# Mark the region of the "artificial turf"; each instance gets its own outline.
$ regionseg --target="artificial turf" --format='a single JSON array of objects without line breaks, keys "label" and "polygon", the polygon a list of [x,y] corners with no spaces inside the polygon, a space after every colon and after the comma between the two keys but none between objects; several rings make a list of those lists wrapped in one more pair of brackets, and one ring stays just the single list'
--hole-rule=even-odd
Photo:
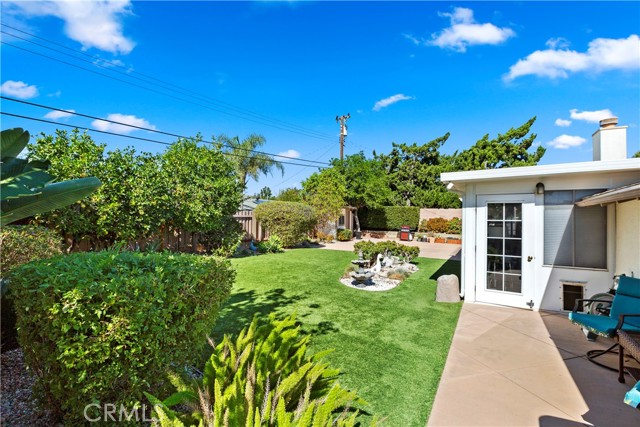
[{"label": "artificial turf", "polygon": [[311,334],[312,352],[335,348],[327,358],[333,367],[339,368],[343,373],[339,381],[348,388],[355,389],[368,404],[364,409],[371,414],[387,418],[382,425],[404,427],[425,425],[430,412],[462,304],[435,303],[436,278],[443,274],[459,273],[460,262],[420,258],[415,261],[420,270],[391,291],[371,292],[346,287],[338,281],[355,256],[350,252],[314,249],[295,249],[284,253],[233,259],[237,272],[237,279],[229,299],[222,309],[212,336],[217,341],[225,333],[234,335],[251,322],[254,313],[267,314],[274,311],[284,314],[295,311],[303,329]]}]

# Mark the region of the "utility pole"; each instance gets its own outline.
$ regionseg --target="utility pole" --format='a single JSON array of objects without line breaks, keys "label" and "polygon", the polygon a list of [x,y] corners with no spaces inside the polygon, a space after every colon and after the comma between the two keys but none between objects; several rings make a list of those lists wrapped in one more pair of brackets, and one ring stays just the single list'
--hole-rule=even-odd
[{"label": "utility pole", "polygon": [[341,124],[340,125],[340,160],[343,160],[344,152],[344,145],[345,139],[347,135],[347,127],[346,122],[350,117],[350,112],[346,115],[340,116],[336,116],[336,122]]}]

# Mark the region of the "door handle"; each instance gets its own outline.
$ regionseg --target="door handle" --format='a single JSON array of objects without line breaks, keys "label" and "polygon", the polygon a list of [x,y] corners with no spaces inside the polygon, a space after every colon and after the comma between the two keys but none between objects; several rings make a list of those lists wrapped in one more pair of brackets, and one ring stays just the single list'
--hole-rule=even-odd
[{"label": "door handle", "polygon": [[530,262],[535,258],[532,256],[528,256],[527,261]]}]

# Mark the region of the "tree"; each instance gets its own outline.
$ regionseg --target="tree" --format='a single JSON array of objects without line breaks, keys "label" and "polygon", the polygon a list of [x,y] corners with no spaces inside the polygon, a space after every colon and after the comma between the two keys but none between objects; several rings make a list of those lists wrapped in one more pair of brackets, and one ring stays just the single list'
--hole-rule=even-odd
[{"label": "tree", "polygon": [[489,139],[489,134],[485,135],[470,148],[459,153],[454,154],[452,163],[455,170],[460,171],[537,165],[547,149],[539,145],[532,154],[527,151],[533,144],[537,135],[533,134],[527,135],[537,117],[533,117],[518,128],[511,128],[504,134],[498,134],[497,138]]},{"label": "tree", "polygon": [[346,185],[344,176],[335,168],[328,168],[313,174],[302,183],[305,194],[305,199],[314,209],[319,226],[326,226],[329,222],[337,220],[346,204],[345,200],[346,194]]},{"label": "tree", "polygon": [[380,207],[388,204],[392,197],[389,180],[383,168],[382,162],[378,159],[367,159],[362,151],[356,154],[346,156],[344,160],[334,159],[331,162],[332,166],[345,178],[346,187],[345,200],[348,205],[354,208],[355,231],[360,232],[360,224],[358,214],[358,210],[365,207],[374,208]]},{"label": "tree", "polygon": [[[35,159],[45,158],[50,160],[51,164],[50,172],[60,179],[68,180],[100,175],[99,170],[104,161],[105,145],[95,143],[87,133],[81,133],[77,128],[69,132],[62,130],[56,130],[55,135],[49,135],[41,134],[34,143],[28,144],[28,159]],[[103,185],[99,190],[79,202],[63,208],[47,212],[38,216],[38,221],[51,228],[55,229],[65,237],[69,251],[76,241],[85,238],[95,241],[98,237],[98,210],[100,195],[111,183],[103,180]]]},{"label": "tree", "polygon": [[[412,144],[392,144],[392,151],[387,155],[380,155],[375,158],[381,162],[384,171],[388,177],[395,204],[410,206],[427,206],[427,199],[437,204],[429,207],[448,207],[449,201],[443,202],[433,195],[433,191],[440,192],[436,189],[440,183],[440,173],[446,170],[448,159],[440,154],[440,149],[447,140],[450,134],[448,133],[422,145]],[[446,194],[446,189],[445,190],[442,195]]]},{"label": "tree", "polygon": [[190,139],[181,139],[171,145],[163,155],[163,166],[168,178],[171,203],[172,220],[174,225],[184,230],[193,232],[216,233],[223,231],[225,227],[229,225],[228,219],[233,217],[242,201],[242,188],[236,174],[233,164],[218,148],[200,145],[201,137]]},{"label": "tree", "polygon": [[247,179],[252,178],[257,182],[260,174],[266,175],[272,172],[273,168],[279,169],[284,175],[284,166],[279,161],[275,160],[269,155],[255,150],[265,144],[266,140],[263,135],[252,134],[241,142],[237,136],[232,138],[222,135],[218,137],[217,142],[224,146],[224,151],[228,156],[235,168],[244,192],[247,185]]},{"label": "tree", "polygon": [[0,132],[0,148],[2,155],[0,178],[1,207],[0,212],[0,225],[4,225],[45,212],[61,208],[74,203],[86,197],[96,190],[101,184],[100,180],[94,177],[85,177],[59,182],[52,182],[57,178],[49,173],[50,165],[44,156],[37,159],[24,159],[18,157],[26,147],[30,138],[29,133],[20,128],[15,128]]},{"label": "tree", "polygon": [[261,189],[259,193],[255,195],[255,198],[260,200],[268,200],[272,199],[273,195],[271,189],[267,186],[266,186]]},{"label": "tree", "polygon": [[639,151],[635,153],[632,157],[635,158],[640,158],[640,151]]},{"label": "tree", "polygon": [[281,190],[275,198],[275,200],[289,202],[302,202],[303,200],[302,190],[297,188],[288,188]]}]

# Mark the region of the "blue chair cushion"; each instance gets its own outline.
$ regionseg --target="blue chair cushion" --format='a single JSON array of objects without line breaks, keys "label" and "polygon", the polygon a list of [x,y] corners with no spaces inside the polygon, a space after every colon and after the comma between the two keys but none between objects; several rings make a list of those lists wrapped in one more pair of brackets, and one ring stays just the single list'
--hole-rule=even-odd
[{"label": "blue chair cushion", "polygon": [[[571,322],[588,330],[598,335],[613,338],[616,334],[616,327],[618,322],[618,318],[575,312],[568,313]],[[626,321],[621,328],[626,331],[640,333],[640,327]]]}]

